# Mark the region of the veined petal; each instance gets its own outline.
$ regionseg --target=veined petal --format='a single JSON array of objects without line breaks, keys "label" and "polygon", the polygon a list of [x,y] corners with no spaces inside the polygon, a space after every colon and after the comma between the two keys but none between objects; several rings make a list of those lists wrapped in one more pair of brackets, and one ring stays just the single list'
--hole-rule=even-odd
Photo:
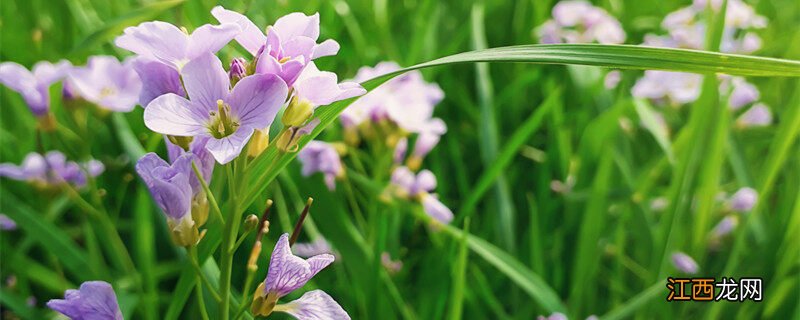
[{"label": "veined petal", "polygon": [[206,145],[206,149],[211,153],[218,163],[225,164],[236,158],[248,142],[254,131],[253,127],[241,126],[232,134],[220,139],[210,138]]},{"label": "veined petal", "polygon": [[157,98],[151,102],[145,110],[143,116],[145,124],[149,129],[163,134],[179,136],[193,136],[203,134],[207,132],[205,125],[208,116],[207,111],[204,107],[189,101],[184,98],[171,93],[168,93]]},{"label": "veined petal", "polygon": [[303,36],[308,37],[315,41],[318,39],[320,30],[319,27],[319,15],[318,13],[308,16],[300,12],[295,12],[286,15],[278,19],[273,27],[283,40],[288,40],[296,36]]},{"label": "veined petal", "polygon": [[238,35],[242,31],[238,24],[232,23],[224,23],[220,25],[214,25],[206,24],[194,30],[189,38],[187,58],[191,59],[205,53],[215,53],[218,51]]},{"label": "veined petal", "polygon": [[288,87],[282,79],[273,74],[258,74],[246,77],[239,81],[232,91],[228,100],[233,114],[239,117],[240,125],[255,128],[265,128],[271,124],[284,102],[288,93]]},{"label": "veined petal", "polygon": [[217,100],[226,100],[229,90],[230,82],[221,62],[217,56],[210,52],[206,52],[187,63],[182,70],[184,84],[190,100],[194,103],[204,107],[206,111],[213,111],[217,110]]},{"label": "veined petal", "polygon": [[351,319],[347,313],[335,300],[322,290],[312,290],[304,294],[300,298],[289,303],[277,306],[276,311],[284,312],[289,314],[300,320],[332,320]]},{"label": "veined petal", "polygon": [[322,269],[334,261],[334,257],[329,254],[322,254],[305,260],[292,254],[289,244],[288,234],[284,233],[279,239],[273,251],[270,261],[269,269],[265,282],[265,293],[274,292],[281,297],[301,287],[317,273]]},{"label": "veined petal", "polygon": [[171,165],[154,153],[148,153],[137,162],[136,166],[136,170],[139,175],[146,184],[154,200],[168,217],[178,220],[187,215],[191,209],[191,204],[192,190],[189,181],[191,169],[191,155],[184,155],[179,158]]},{"label": "veined petal", "polygon": [[221,23],[236,23],[241,28],[241,32],[235,37],[236,41],[250,53],[255,56],[260,48],[266,43],[266,37],[260,29],[249,19],[245,16],[237,12],[225,9],[221,6],[216,6],[211,10],[211,14]]},{"label": "veined petal", "polygon": [[155,58],[178,69],[179,69],[184,62],[189,44],[189,36],[184,33],[178,28],[172,24],[160,21],[143,22],[135,27],[129,27],[124,30],[124,34],[116,38],[115,43],[118,47],[128,50],[140,55]]},{"label": "veined petal", "polygon": [[132,64],[134,69],[138,74],[143,85],[139,95],[139,103],[142,107],[146,107],[150,102],[159,96],[168,93],[173,93],[180,96],[185,95],[180,79],[179,73],[171,67],[151,58],[145,57],[137,57]]}]

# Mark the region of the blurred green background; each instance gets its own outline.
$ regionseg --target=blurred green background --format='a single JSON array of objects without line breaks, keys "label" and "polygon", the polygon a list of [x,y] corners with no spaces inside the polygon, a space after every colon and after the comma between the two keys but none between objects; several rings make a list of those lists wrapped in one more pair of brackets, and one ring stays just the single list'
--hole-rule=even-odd
[{"label": "blurred green background", "polygon": [[[598,69],[518,64],[464,64],[424,70],[426,80],[440,84],[446,96],[435,112],[450,128],[422,166],[437,174],[439,198],[457,214],[452,226],[462,228],[468,216],[470,233],[503,251],[486,253],[487,246],[468,244],[457,229],[437,232],[424,227],[406,204],[376,204],[369,184],[357,185],[355,207],[343,190],[328,192],[319,176],[304,179],[295,163],[270,186],[267,196],[277,202],[272,229],[288,232],[308,196],[314,197],[313,224],[341,254],[341,259],[317,276],[307,288],[320,287],[337,299],[354,319],[414,318],[529,319],[552,311],[534,298],[538,289],[530,281],[533,273],[557,293],[570,316],[580,320],[590,315],[618,317],[661,318],[692,317],[800,319],[800,149],[796,140],[800,107],[800,92],[796,78],[750,78],[775,114],[775,125],[743,131],[732,125],[716,140],[710,128],[717,114],[691,111],[718,103],[702,100],[673,112],[668,119],[671,141],[688,131],[685,144],[673,146],[677,160],[671,164],[650,133],[641,126],[629,92],[640,72],[626,71],[617,90],[605,90]],[[28,215],[34,228],[0,233],[2,277],[16,276],[15,286],[1,285],[0,300],[5,315],[37,320],[53,316],[42,304],[85,280],[102,279],[113,283],[127,319],[198,318],[193,298],[173,304],[176,279],[186,269],[185,254],[170,242],[162,217],[133,171],[130,143],[137,140],[146,151],[164,152],[163,140],[143,126],[141,107],[119,118],[96,113],[79,140],[36,135],[35,122],[20,96],[4,87],[0,92],[0,162],[19,162],[30,151],[58,149],[77,159],[87,151],[108,166],[98,181],[101,196],[134,259],[138,274],[131,274],[102,259],[104,236],[87,227],[86,215],[64,192],[45,192],[16,181],[1,180],[0,212],[14,210]],[[420,0],[259,1],[10,0],[0,2],[0,59],[30,66],[37,61],[67,59],[78,66],[94,54],[129,55],[111,42],[125,27],[156,18],[192,29],[206,23],[216,23],[209,12],[215,4],[244,13],[261,27],[290,12],[321,13],[321,39],[334,38],[342,47],[337,56],[317,60],[320,69],[335,71],[342,80],[353,76],[359,67],[390,60],[405,66],[477,48],[536,43],[534,28],[549,18],[554,1],[528,0],[483,2]],[[701,275],[718,278],[752,276],[764,278],[764,302],[667,303],[666,275],[681,276],[666,264],[673,249],[690,253],[700,265]],[[692,199],[713,199],[720,192],[732,193],[744,186],[756,187],[762,198],[750,221],[713,248],[692,238],[697,208]],[[746,1],[770,22],[759,34],[765,44],[755,55],[800,60],[800,2],[794,0]],[[639,44],[647,32],[663,33],[658,26],[665,14],[687,5],[689,1],[593,1],[619,19],[627,33],[627,44]],[[352,220],[355,209],[369,216],[387,215],[389,223],[380,229],[357,228]],[[379,264],[383,250],[404,263],[399,274],[389,275]],[[70,269],[64,255],[88,256],[90,268],[80,273]],[[709,205],[707,232],[723,217],[721,203]],[[665,196],[673,205],[660,214],[650,208],[650,200]],[[246,53],[236,45],[229,45],[219,54],[224,62]],[[576,184],[566,193],[553,192],[550,183],[571,179]],[[336,124],[320,137],[330,141],[342,136]],[[243,270],[248,249],[236,255],[234,270]],[[67,108],[56,103],[52,107],[58,118],[66,118]],[[280,232],[270,232],[265,248],[271,248]],[[25,299],[33,294],[38,301],[35,308],[26,307]],[[619,129],[623,118],[634,124],[630,131]],[[234,274],[234,284],[242,283],[243,274]],[[257,214],[263,202],[247,211]]]}]

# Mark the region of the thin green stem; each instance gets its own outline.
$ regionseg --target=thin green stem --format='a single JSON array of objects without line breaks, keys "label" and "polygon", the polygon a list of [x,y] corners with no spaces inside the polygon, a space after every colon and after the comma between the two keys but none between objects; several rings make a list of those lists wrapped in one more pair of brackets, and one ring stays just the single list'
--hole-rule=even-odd
[{"label": "thin green stem", "polygon": [[244,313],[247,309],[248,304],[247,301],[249,294],[251,290],[252,284],[255,274],[255,270],[248,268],[246,279],[244,285],[244,289],[242,293],[242,297],[240,306],[236,314],[233,319],[239,319]]},{"label": "thin green stem", "polygon": [[[198,306],[200,310],[201,316],[203,320],[208,320],[209,318],[205,304],[203,294],[202,279],[204,278],[201,270],[197,261],[197,247],[193,246],[188,248],[190,259],[197,272],[197,278],[195,290],[195,295],[197,299]],[[213,293],[213,289],[209,291]]]},{"label": "thin green stem", "polygon": [[199,264],[199,261],[196,247],[192,247],[188,249],[191,263],[193,268],[195,271],[199,280],[197,284],[202,284],[206,285],[207,289],[208,289],[212,296],[217,302],[221,302],[221,298],[206,276],[202,271],[202,269]]},{"label": "thin green stem", "polygon": [[224,226],[222,244],[220,258],[221,262],[220,287],[220,291],[222,299],[219,310],[219,319],[226,320],[230,317],[231,274],[234,249],[241,213],[238,207],[237,191],[235,187],[236,168],[234,168],[236,161],[232,165],[225,165],[228,182],[229,194],[229,200],[231,204],[231,208],[232,216],[229,223]]},{"label": "thin green stem", "polygon": [[221,212],[221,210],[215,198],[203,176],[194,161],[192,161],[192,167],[202,187],[213,210],[212,210],[216,215],[218,219],[223,226],[225,225],[225,221]]}]

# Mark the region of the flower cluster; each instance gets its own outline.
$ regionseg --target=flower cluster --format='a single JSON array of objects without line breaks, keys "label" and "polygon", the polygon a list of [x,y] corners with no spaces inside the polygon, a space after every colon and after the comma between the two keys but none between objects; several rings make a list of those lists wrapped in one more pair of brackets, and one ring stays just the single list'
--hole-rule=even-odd
[{"label": "flower cluster", "polygon": [[619,21],[602,8],[596,7],[584,0],[559,1],[553,8],[552,13],[553,19],[547,21],[536,30],[541,43],[549,44],[562,43],[589,43],[596,42],[606,44],[620,44],[625,41],[626,35]]},{"label": "flower cluster", "polygon": [[[713,0],[709,3],[704,0],[696,0],[693,4],[671,13],[664,18],[661,25],[667,31],[666,35],[647,34],[643,45],[650,46],[695,49],[704,49],[707,26],[703,19],[706,6],[710,5],[713,10],[720,10],[722,1]],[[645,72],[645,76],[638,80],[632,89],[632,96],[639,98],[648,99],[662,105],[679,106],[693,102],[698,99],[701,90],[702,76],[695,74],[651,70]],[[739,53],[751,53],[761,48],[761,38],[751,30],[765,27],[767,22],[765,18],[756,14],[752,7],[739,0],[728,1],[723,37],[720,48],[722,52]],[[729,107],[735,111],[750,107],[738,117],[737,124],[741,127],[748,127],[769,125],[772,121],[771,111],[765,104],[758,102],[759,92],[757,88],[740,77],[720,76],[720,91],[722,95],[729,95]]]},{"label": "flower cluster", "polygon": [[397,167],[392,174],[390,189],[394,195],[400,197],[418,201],[422,204],[425,212],[432,217],[442,223],[448,224],[453,218],[453,212],[438,200],[438,197],[429,193],[436,187],[437,181],[435,175],[428,170],[423,170],[416,174],[406,167]]},{"label": "flower cluster", "polygon": [[68,161],[63,153],[56,151],[51,151],[43,155],[36,153],[29,153],[19,166],[13,164],[7,163],[0,164],[0,177],[7,177],[14,180],[27,181],[41,187],[51,187],[60,185],[66,183],[79,187],[86,185],[89,177],[96,177],[104,171],[105,167],[100,161],[92,160],[83,163],[79,163],[72,161]]},{"label": "flower cluster", "polygon": [[298,157],[302,164],[302,175],[308,176],[314,173],[319,172],[323,174],[326,185],[331,190],[335,190],[335,179],[343,176],[345,172],[343,167],[336,147],[332,144],[319,141],[311,141],[298,153]]}]

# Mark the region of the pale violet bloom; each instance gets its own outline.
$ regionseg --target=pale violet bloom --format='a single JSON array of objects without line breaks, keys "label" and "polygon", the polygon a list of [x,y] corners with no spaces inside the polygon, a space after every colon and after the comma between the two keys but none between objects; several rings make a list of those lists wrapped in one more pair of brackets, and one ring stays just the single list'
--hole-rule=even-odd
[{"label": "pale violet bloom", "polygon": [[604,78],[604,87],[607,89],[611,89],[616,88],[619,83],[621,80],[621,75],[622,77],[621,71],[617,70],[613,70],[608,72]]},{"label": "pale violet bloom", "polygon": [[757,103],[741,115],[739,117],[736,123],[743,127],[754,127],[767,126],[771,124],[773,119],[772,113],[766,105],[762,103]]},{"label": "pale violet bloom", "polygon": [[55,186],[64,183],[68,183],[80,187],[84,186],[88,180],[87,174],[93,178],[99,175],[105,170],[104,166],[100,161],[92,160],[82,163],[67,160],[65,155],[58,151],[51,151],[43,155],[32,152],[27,155],[20,166],[8,163],[0,164],[0,177],[7,177],[14,180],[25,181],[46,186]]},{"label": "pale violet bloom", "polygon": [[122,63],[117,58],[110,56],[91,56],[85,67],[76,67],[69,71],[69,82],[82,98],[108,110],[120,112],[129,112],[135,107],[139,100],[139,96],[142,89],[142,83],[136,71],[132,67],[132,63],[130,59]]},{"label": "pale violet bloom", "polygon": [[686,254],[682,252],[676,252],[671,255],[673,266],[678,270],[684,273],[689,274],[695,274],[698,272],[699,268],[696,262],[691,257]]},{"label": "pale violet bloom", "polygon": [[738,110],[749,104],[756,102],[760,97],[760,92],[754,85],[748,82],[744,78],[738,77],[730,77],[730,80],[726,80],[729,78],[723,78],[720,88],[723,91],[732,85],[732,89],[729,98],[729,105],[732,110]]},{"label": "pale violet bloom", "polygon": [[5,231],[9,231],[14,230],[18,227],[17,226],[16,222],[4,214],[0,214],[0,230]]},{"label": "pale violet bloom", "polygon": [[334,146],[328,143],[320,141],[311,141],[298,153],[298,157],[302,164],[302,173],[305,177],[318,172],[324,175],[325,183],[329,190],[335,190],[335,179],[344,175],[344,170],[339,155]]},{"label": "pale violet bloom", "polygon": [[[411,71],[388,81],[354,102],[344,110],[341,116],[343,126],[348,127],[356,126],[366,121],[377,122],[385,119],[391,121],[404,130],[411,133],[420,133],[429,129],[434,126],[440,126],[440,121],[433,117],[434,107],[444,98],[444,94],[438,85],[426,82],[419,71]],[[355,78],[359,83],[401,69],[395,62],[382,62],[373,67],[362,67],[358,72]]]},{"label": "pale violet bloom", "polygon": [[266,128],[271,124],[289,92],[286,84],[275,75],[263,74],[248,76],[237,83],[233,89],[229,89],[229,80],[220,60],[213,54],[207,53],[186,64],[182,71],[183,79],[189,99],[170,93],[161,96],[150,102],[144,113],[145,125],[152,130],[167,135],[189,137],[211,137],[205,146],[220,164],[228,163],[239,155],[256,129]]},{"label": "pale violet bloom", "polygon": [[643,78],[639,79],[632,89],[632,96],[639,98],[643,98],[678,106],[695,101],[699,97],[702,81],[702,76],[695,74],[654,70],[646,70]]},{"label": "pale violet bloom", "polygon": [[401,164],[405,158],[408,148],[408,140],[406,137],[402,137],[404,138],[399,139],[395,146],[395,148],[393,152],[393,162],[396,164]]},{"label": "pale violet bloom", "polygon": [[420,202],[423,206],[424,211],[433,218],[442,223],[449,223],[453,218],[453,212],[448,208],[438,199],[429,193],[436,189],[437,181],[435,176],[430,170],[423,170],[416,174],[406,167],[398,167],[393,172],[391,178],[391,186],[394,190],[395,194],[400,197]]},{"label": "pale violet bloom", "polygon": [[66,291],[64,295],[64,299],[54,299],[47,302],[47,307],[64,315],[73,320],[122,320],[123,317],[118,304],[116,296],[112,287],[109,283],[102,281],[88,281],[81,284],[79,290],[71,289]]},{"label": "pale violet bloom", "polygon": [[596,42],[606,44],[620,44],[625,41],[626,35],[619,21],[602,8],[596,7],[584,0],[568,0],[558,2],[553,8],[552,13],[553,19],[547,21],[536,30],[541,43],[549,44],[556,43],[589,43]]},{"label": "pale violet bloom", "polygon": [[133,68],[140,77],[142,84],[138,102],[142,107],[146,107],[151,101],[160,96],[167,93],[172,93],[181,96],[186,96],[180,80],[180,76],[179,72],[170,66],[152,58],[144,56],[141,56],[134,59],[132,63]]},{"label": "pale violet bloom", "polygon": [[[188,151],[178,146],[166,139],[166,146],[170,163],[175,163],[182,156],[186,154],[190,155],[192,160],[198,168],[205,182],[210,184],[216,162],[213,156],[205,147],[209,139],[208,137],[198,137],[193,139],[189,146]],[[190,183],[194,196],[204,192],[198,178],[195,174],[194,170],[190,171]]]},{"label": "pale violet bloom", "polygon": [[266,35],[255,24],[242,14],[217,6],[210,11],[214,17],[222,23],[236,23],[243,31],[235,38],[241,45],[257,59],[256,73],[268,73],[280,75],[290,87],[307,64],[318,57],[336,55],[340,47],[336,41],[330,39],[317,44],[320,32],[319,13],[308,16],[299,12],[291,13],[278,19],[273,26],[266,28]]},{"label": "pale violet bloom", "polygon": [[753,209],[755,205],[758,200],[758,193],[755,189],[748,187],[743,187],[731,196],[728,200],[728,205],[733,211],[742,212],[747,212]]},{"label": "pale violet bloom", "polygon": [[401,271],[403,266],[403,262],[399,260],[392,260],[391,255],[387,252],[383,252],[381,255],[381,263],[384,268],[391,274],[397,273]]},{"label": "pale violet bloom", "polygon": [[143,22],[136,27],[129,27],[124,30],[124,34],[116,38],[115,43],[118,47],[134,52],[138,55],[155,59],[180,71],[186,63],[208,53],[215,53],[233,39],[241,31],[238,25],[231,23],[225,23],[216,26],[207,24],[199,27],[190,34],[169,23],[159,21]]},{"label": "pale violet bloom", "polygon": [[424,158],[439,142],[442,135],[446,133],[447,129],[446,124],[440,118],[433,118],[424,125],[418,136],[412,153],[412,157],[420,159]]},{"label": "pale violet bloom", "polygon": [[298,242],[292,245],[291,248],[292,252],[299,257],[308,258],[322,254],[329,254],[334,255],[335,259],[339,260],[339,255],[335,252],[326,239],[321,236],[312,241],[304,243]]},{"label": "pale violet bloom", "polygon": [[296,96],[300,103],[307,102],[316,107],[328,105],[334,102],[347,99],[365,94],[366,90],[361,85],[356,82],[346,81],[339,83],[336,73],[325,71],[320,71],[313,62],[310,62],[299,76],[293,86]]},{"label": "pale violet bloom", "polygon": [[557,312],[554,313],[553,312],[550,316],[544,317],[546,316],[541,316],[537,317],[537,320],[568,320],[568,318],[565,314]]},{"label": "pale violet bloom", "polygon": [[320,254],[307,259],[300,258],[292,253],[289,242],[289,235],[285,233],[280,236],[272,253],[266,278],[256,290],[252,306],[252,310],[255,315],[266,316],[274,311],[285,312],[300,320],[313,319],[351,319],[346,311],[332,298],[322,290],[314,290],[307,292],[297,300],[283,304],[277,304],[279,299],[302,287],[315,275],[334,261],[334,256],[330,254]]},{"label": "pale violet bloom", "polygon": [[736,216],[730,215],[723,218],[712,230],[712,234],[715,238],[719,238],[727,235],[731,233],[735,229],[738,224],[738,220]]},{"label": "pale violet bloom", "polygon": [[34,115],[38,117],[44,116],[49,111],[50,99],[49,90],[50,86],[64,78],[71,65],[67,60],[62,60],[56,63],[44,61],[36,63],[30,71],[18,63],[12,62],[4,62],[0,63],[0,83],[19,93],[23,98]]},{"label": "pale violet bloom", "polygon": [[145,183],[153,198],[166,217],[168,226],[171,232],[173,241],[183,247],[195,245],[200,239],[198,227],[201,223],[196,220],[192,213],[194,195],[190,181],[193,175],[191,166],[192,154],[189,153],[182,155],[171,164],[166,162],[154,153],[148,153],[139,160],[136,165],[136,171]]}]

